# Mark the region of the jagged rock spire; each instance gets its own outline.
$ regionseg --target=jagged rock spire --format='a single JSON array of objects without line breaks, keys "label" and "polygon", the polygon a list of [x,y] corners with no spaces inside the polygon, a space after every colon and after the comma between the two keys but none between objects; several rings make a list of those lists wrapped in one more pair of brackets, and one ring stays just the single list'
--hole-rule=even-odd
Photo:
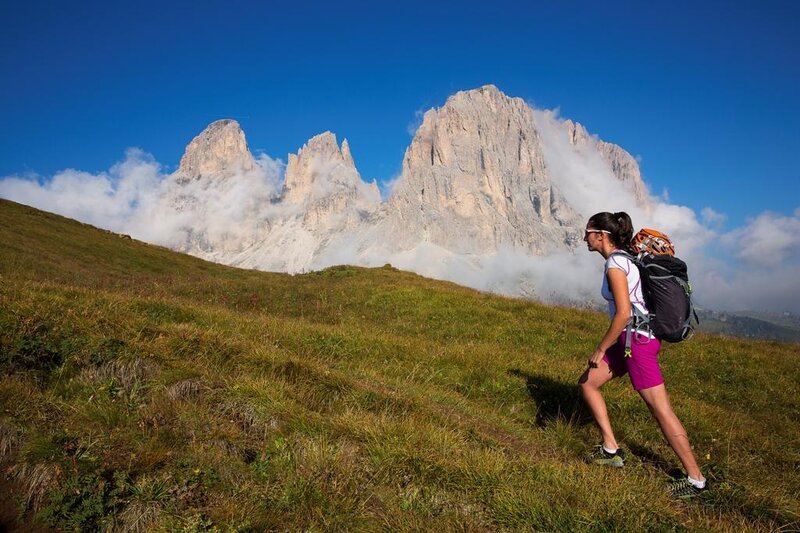
[{"label": "jagged rock spire", "polygon": [[341,151],[344,162],[349,166],[355,168],[355,164],[352,157],[347,139],[344,139],[342,143]]},{"label": "jagged rock spire", "polygon": [[351,189],[362,183],[360,175],[355,166],[347,140],[344,140],[340,149],[335,135],[329,130],[311,138],[297,153],[289,155],[284,184],[283,200],[292,203],[298,203],[328,195],[339,189]]}]

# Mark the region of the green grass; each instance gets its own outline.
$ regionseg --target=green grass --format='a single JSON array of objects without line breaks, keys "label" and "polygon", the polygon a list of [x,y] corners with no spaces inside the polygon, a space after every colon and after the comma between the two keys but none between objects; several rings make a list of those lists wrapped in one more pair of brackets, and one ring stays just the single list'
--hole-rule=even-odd
[{"label": "green grass", "polygon": [[617,433],[636,457],[620,472],[589,467],[580,458],[599,439],[574,385],[607,320],[603,315],[493,296],[386,267],[370,269],[343,266],[298,276],[233,269],[132,240],[0,199],[0,463],[6,479],[0,489],[12,495],[20,528],[37,524],[65,530],[103,529],[197,531],[328,530],[613,531],[670,530],[769,531],[799,527],[800,459],[798,345],[700,336],[684,344],[666,346],[662,360],[672,400],[714,489],[703,498],[687,503],[671,500],[664,487],[678,463],[640,399],[625,379],[610,383],[605,391]]}]

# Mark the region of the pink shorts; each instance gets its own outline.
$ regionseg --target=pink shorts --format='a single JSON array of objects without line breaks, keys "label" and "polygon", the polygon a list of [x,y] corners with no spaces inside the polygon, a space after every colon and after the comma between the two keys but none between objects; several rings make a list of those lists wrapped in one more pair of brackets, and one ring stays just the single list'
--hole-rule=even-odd
[{"label": "pink shorts", "polygon": [[638,391],[665,383],[658,363],[658,355],[660,348],[660,341],[654,338],[648,340],[648,337],[634,332],[631,344],[631,357],[625,358],[625,345],[627,332],[623,331],[617,341],[605,354],[603,359],[609,366],[615,378],[628,373],[634,389]]}]

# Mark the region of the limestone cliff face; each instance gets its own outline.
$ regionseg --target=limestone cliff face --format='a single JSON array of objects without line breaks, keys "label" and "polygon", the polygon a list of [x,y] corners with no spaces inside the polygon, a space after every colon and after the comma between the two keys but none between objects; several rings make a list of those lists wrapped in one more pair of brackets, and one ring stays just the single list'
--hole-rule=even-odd
[{"label": "limestone cliff face", "polygon": [[178,170],[179,181],[186,181],[205,176],[228,172],[247,172],[253,170],[255,164],[252,156],[248,148],[244,133],[236,120],[225,119],[213,122],[187,145]]},{"label": "limestone cliff face", "polygon": [[335,227],[350,227],[365,218],[380,205],[380,194],[376,183],[367,184],[363,182],[355,166],[347,140],[344,140],[340,150],[334,133],[325,132],[312,138],[295,154],[289,155],[282,196],[282,201],[287,204],[302,206],[304,223],[309,229],[320,230],[329,230]]},{"label": "limestone cliff face", "polygon": [[584,126],[579,123],[566,119],[563,124],[567,132],[570,144],[579,147],[589,147],[597,150],[610,167],[614,175],[634,194],[637,204],[641,207],[649,208],[650,203],[647,187],[642,179],[638,163],[633,156],[616,144],[605,142],[589,135]]},{"label": "limestone cliff face", "polygon": [[422,239],[454,251],[473,253],[490,253],[505,244],[539,254],[555,249],[566,249],[578,241],[581,221],[549,180],[531,109],[522,99],[508,97],[490,85],[475,90],[460,92],[450,98],[441,109],[428,111],[404,157],[402,177],[393,195],[388,201],[386,226],[403,233],[398,240],[400,246]]}]

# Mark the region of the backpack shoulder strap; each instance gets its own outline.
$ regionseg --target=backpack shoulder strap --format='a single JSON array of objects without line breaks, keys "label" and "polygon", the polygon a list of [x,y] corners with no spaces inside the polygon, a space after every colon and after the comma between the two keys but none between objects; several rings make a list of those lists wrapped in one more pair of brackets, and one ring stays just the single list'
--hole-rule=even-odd
[{"label": "backpack shoulder strap", "polygon": [[637,258],[628,252],[624,250],[616,250],[610,254],[608,258],[609,259],[613,257],[620,257],[628,260],[634,267],[638,268],[639,266],[638,261],[637,263]]},{"label": "backpack shoulder strap", "polygon": [[632,261],[636,261],[636,257],[634,256],[629,252],[625,250],[619,249],[617,249],[611,253],[609,257],[617,255],[620,256],[624,257]]},{"label": "backpack shoulder strap", "polygon": [[[633,314],[626,327],[625,357],[631,357],[631,349],[633,334],[635,329],[639,329],[646,328],[649,334],[651,316],[640,311],[637,306],[632,303],[631,306]],[[614,256],[620,256],[628,259],[639,272],[641,277],[641,271],[639,258],[627,251],[618,249],[613,252],[609,257]]]}]

